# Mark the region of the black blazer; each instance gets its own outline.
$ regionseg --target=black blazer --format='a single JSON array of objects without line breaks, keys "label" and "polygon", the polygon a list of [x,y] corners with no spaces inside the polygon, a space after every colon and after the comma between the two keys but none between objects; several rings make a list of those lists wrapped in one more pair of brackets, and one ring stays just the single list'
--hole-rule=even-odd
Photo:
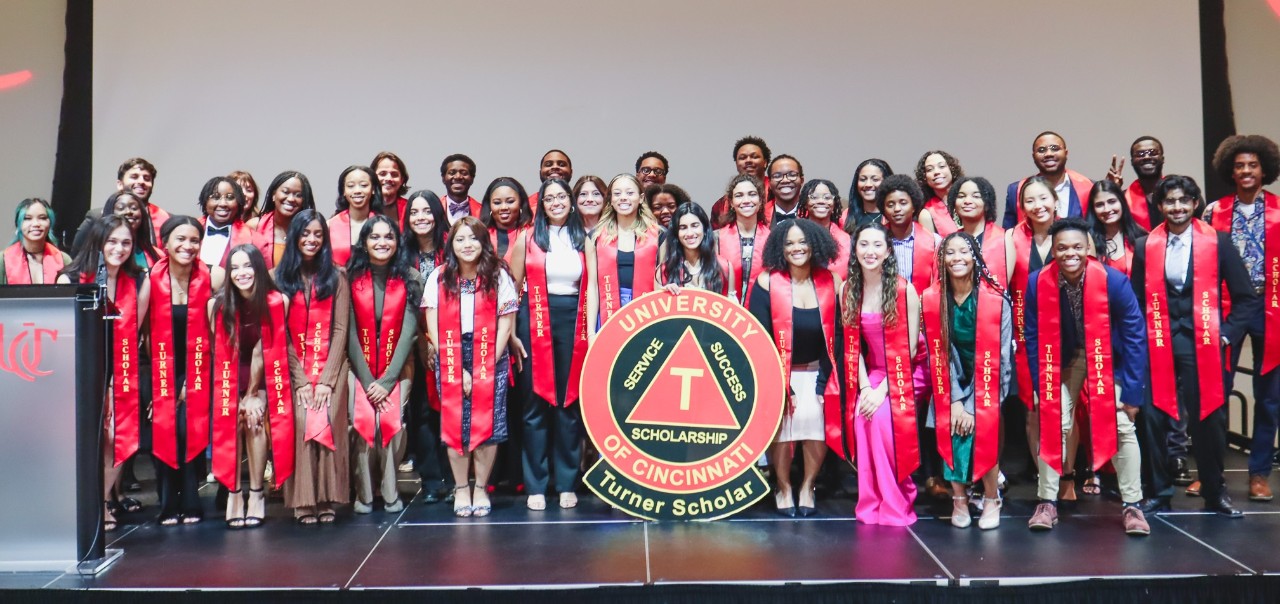
[{"label": "black blazer", "polygon": [[[1221,334],[1234,346],[1240,345],[1250,320],[1263,312],[1263,299],[1256,294],[1247,270],[1228,233],[1217,232],[1219,277],[1230,294],[1231,303],[1230,312],[1220,318]],[[1175,349],[1184,350],[1193,349],[1195,340],[1192,283],[1195,267],[1194,254],[1189,264],[1187,283],[1180,292],[1164,284],[1168,291],[1168,313],[1171,323],[1171,332]],[[1144,237],[1136,242],[1131,273],[1134,291],[1146,313],[1145,282],[1145,245],[1148,238]]]}]

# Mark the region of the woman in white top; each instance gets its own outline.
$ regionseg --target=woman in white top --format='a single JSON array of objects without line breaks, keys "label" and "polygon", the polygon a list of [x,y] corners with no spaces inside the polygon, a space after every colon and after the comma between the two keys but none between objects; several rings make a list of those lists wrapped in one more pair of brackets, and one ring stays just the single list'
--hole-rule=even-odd
[{"label": "woman in white top", "polygon": [[578,502],[574,489],[581,458],[583,433],[580,410],[577,406],[579,376],[586,349],[585,231],[568,183],[555,177],[544,182],[539,192],[533,227],[522,234],[512,251],[510,263],[514,283],[525,291],[516,333],[528,355],[517,377],[516,391],[525,394],[523,405],[523,437],[524,481],[530,510],[545,510],[548,484],[553,476],[561,508],[575,507]]},{"label": "woman in white top", "polygon": [[[428,276],[423,298],[428,334],[434,350],[434,362],[441,404],[441,435],[446,447],[455,486],[454,512],[458,516],[488,516],[491,505],[486,489],[496,454],[497,444],[506,441],[509,432],[505,406],[510,367],[504,343],[508,341],[513,329],[518,300],[514,284],[492,244],[483,223],[473,217],[465,216],[455,223],[448,235],[443,264]],[[475,488],[469,488],[469,475],[474,465]]]}]

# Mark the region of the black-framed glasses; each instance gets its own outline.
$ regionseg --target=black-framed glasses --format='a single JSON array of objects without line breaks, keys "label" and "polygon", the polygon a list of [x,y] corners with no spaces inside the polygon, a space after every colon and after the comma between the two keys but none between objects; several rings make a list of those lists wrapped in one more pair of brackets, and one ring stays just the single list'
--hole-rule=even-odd
[{"label": "black-framed glasses", "polygon": [[771,173],[770,178],[776,180],[795,180],[799,178],[801,174],[797,171],[790,171],[785,173],[779,172]]},{"label": "black-framed glasses", "polygon": [[639,172],[644,175],[664,176],[667,171],[662,168],[657,168],[645,166],[640,168]]}]

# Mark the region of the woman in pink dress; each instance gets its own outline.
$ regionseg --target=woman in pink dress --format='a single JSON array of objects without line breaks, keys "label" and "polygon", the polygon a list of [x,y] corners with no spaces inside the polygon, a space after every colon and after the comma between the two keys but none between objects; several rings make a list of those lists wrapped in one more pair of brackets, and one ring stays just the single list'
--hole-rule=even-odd
[{"label": "woman in pink dress", "polygon": [[841,292],[847,404],[855,405],[853,427],[860,494],[855,513],[858,521],[870,524],[905,526],[917,521],[913,506],[916,490],[910,475],[919,464],[919,444],[916,427],[915,392],[925,392],[924,366],[914,362],[919,339],[919,300],[913,287],[898,275],[896,262],[886,228],[872,222],[856,229],[848,279]]}]

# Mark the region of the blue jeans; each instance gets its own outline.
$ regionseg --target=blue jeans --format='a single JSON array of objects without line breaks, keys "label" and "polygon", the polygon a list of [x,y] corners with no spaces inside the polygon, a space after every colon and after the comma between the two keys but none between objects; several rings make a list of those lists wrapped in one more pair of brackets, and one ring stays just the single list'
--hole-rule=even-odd
[{"label": "blue jeans", "polygon": [[[1264,330],[1265,316],[1260,313],[1249,321],[1247,327],[1253,358],[1253,428],[1249,462],[1249,474],[1254,475],[1269,476],[1276,449],[1275,444],[1277,429],[1280,424],[1280,368],[1265,374],[1261,373],[1265,335]],[[1240,346],[1232,350],[1232,366],[1237,365],[1240,355]]]}]

